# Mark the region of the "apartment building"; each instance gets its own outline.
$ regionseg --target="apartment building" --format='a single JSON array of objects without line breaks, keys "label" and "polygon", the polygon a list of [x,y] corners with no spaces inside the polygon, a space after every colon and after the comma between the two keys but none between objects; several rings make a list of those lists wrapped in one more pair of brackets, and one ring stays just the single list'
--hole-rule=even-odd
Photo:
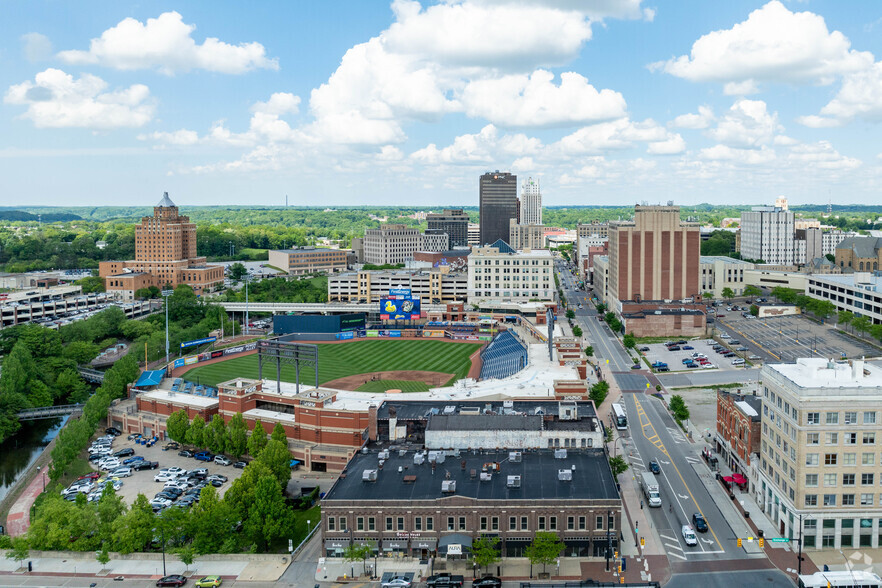
[{"label": "apartment building", "polygon": [[348,268],[348,257],[351,253],[351,250],[307,247],[279,250],[270,250],[268,254],[268,263],[273,266],[287,271],[291,275],[300,275],[318,272],[330,273],[344,271]]},{"label": "apartment building", "polygon": [[440,229],[427,229],[421,236],[421,246],[420,251],[433,252],[442,252],[450,249],[449,242],[449,237],[447,233]]},{"label": "apartment building", "polygon": [[447,234],[438,230],[427,231],[425,235],[417,229],[401,224],[383,224],[378,228],[365,230],[365,234],[363,239],[364,263],[380,265],[405,263],[413,259],[415,251],[445,251],[449,249],[449,238]]},{"label": "apartment building", "polygon": [[765,206],[754,206],[751,211],[742,212],[741,217],[739,248],[742,258],[750,260],[761,260],[767,264],[784,265],[791,265],[795,263],[795,242],[794,213],[784,208]]},{"label": "apartment building", "polygon": [[468,299],[470,303],[479,303],[483,301],[527,301],[531,300],[554,301],[555,291],[551,253],[546,250],[534,250],[516,251],[503,241],[498,241],[491,246],[473,248],[468,260]]},{"label": "apartment building", "polygon": [[757,473],[756,495],[760,506],[785,537],[799,539],[801,526],[804,549],[836,549],[880,546],[882,514],[882,454],[879,449],[882,439],[879,423],[882,416],[882,369],[861,360],[837,362],[823,358],[800,358],[793,364],[767,364],[762,368],[760,382],[763,398],[762,411],[761,456]]},{"label": "apartment building", "polygon": [[395,288],[411,289],[412,295],[428,303],[435,299],[445,302],[466,301],[468,294],[468,275],[464,272],[449,272],[446,266],[417,271],[367,270],[337,274],[328,277],[328,301],[374,302],[389,296],[389,290]]},{"label": "apartment building", "polygon": [[508,243],[514,250],[536,249],[540,249],[544,248],[544,226],[535,224],[518,224],[515,219],[511,219]]}]

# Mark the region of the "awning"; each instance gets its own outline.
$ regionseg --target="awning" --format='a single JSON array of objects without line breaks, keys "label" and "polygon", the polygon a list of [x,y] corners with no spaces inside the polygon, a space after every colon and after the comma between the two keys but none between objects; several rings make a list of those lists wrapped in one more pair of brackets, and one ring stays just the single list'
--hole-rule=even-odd
[{"label": "awning", "polygon": [[468,535],[455,533],[441,537],[438,543],[439,547],[445,547],[451,544],[459,544],[464,546],[471,547],[472,543],[472,537]]},{"label": "awning", "polygon": [[291,459],[289,465],[289,467],[294,467],[300,465],[301,463],[300,461],[295,459]]},{"label": "awning", "polygon": [[346,548],[349,544],[348,540],[325,540],[325,549],[337,549],[342,550]]},{"label": "awning", "polygon": [[385,548],[394,549],[405,549],[407,545],[407,540],[385,540],[383,543],[384,550]]},{"label": "awning", "polygon": [[165,370],[147,370],[142,373],[136,382],[135,387],[149,386],[158,386],[161,382],[165,374]]},{"label": "awning", "polygon": [[724,476],[722,479],[727,482],[733,482],[736,480],[731,476]]},{"label": "awning", "polygon": [[438,541],[432,540],[422,540],[412,539],[411,542],[411,549],[418,549],[435,550]]}]

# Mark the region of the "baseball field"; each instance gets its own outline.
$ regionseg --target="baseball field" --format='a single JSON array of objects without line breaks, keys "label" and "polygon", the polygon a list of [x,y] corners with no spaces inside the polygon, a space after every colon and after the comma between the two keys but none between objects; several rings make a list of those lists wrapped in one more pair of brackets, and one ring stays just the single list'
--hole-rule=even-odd
[{"label": "baseball field", "polygon": [[[405,392],[426,390],[430,387],[452,385],[456,380],[466,377],[472,366],[471,356],[480,349],[481,344],[452,342],[437,340],[375,340],[333,344],[319,344],[319,384],[344,389],[378,392],[390,389],[400,389]],[[237,377],[256,378],[258,374],[258,356],[253,354],[193,368],[184,374],[183,379],[211,386]],[[293,365],[282,364],[281,381],[295,382],[295,370]],[[275,363],[265,362],[263,377],[274,380],[276,373]],[[312,370],[301,367],[301,383],[309,385],[314,381]]]}]

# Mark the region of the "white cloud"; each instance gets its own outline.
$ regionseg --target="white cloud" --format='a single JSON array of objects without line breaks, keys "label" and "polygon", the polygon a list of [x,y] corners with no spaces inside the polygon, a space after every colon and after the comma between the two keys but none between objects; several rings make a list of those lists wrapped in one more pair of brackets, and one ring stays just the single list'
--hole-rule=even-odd
[{"label": "white cloud", "polygon": [[500,136],[496,127],[491,124],[485,126],[479,133],[461,135],[456,137],[451,145],[440,149],[434,144],[430,144],[426,147],[411,153],[410,158],[414,161],[428,165],[451,164],[489,164],[498,161],[503,157],[522,156],[537,153],[543,148],[540,140],[528,137],[524,134],[504,135]]},{"label": "white cloud", "polygon": [[882,120],[882,62],[878,62],[865,70],[849,74],[844,79],[841,88],[835,97],[825,106],[821,110],[821,114],[845,121],[858,117],[873,120]]},{"label": "white cloud", "polygon": [[776,159],[776,154],[774,150],[765,146],[759,149],[740,149],[721,144],[700,150],[699,158],[711,160],[718,160],[727,161],[739,164],[756,165],[769,163]]},{"label": "white cloud", "polygon": [[623,117],[627,111],[625,101],[620,93],[606,89],[599,91],[582,76],[573,72],[562,73],[560,85],[553,84],[554,74],[544,70],[536,70],[530,75],[509,75],[498,78],[473,81],[467,84],[460,98],[466,114],[473,117],[482,117],[499,126],[508,127],[528,126],[533,127],[567,126]]},{"label": "white cloud", "polygon": [[689,56],[684,55],[668,61],[655,63],[651,67],[694,82],[716,82],[727,83],[727,93],[741,94],[752,93],[759,82],[776,82],[830,84],[839,76],[867,68],[874,59],[870,53],[852,50],[850,42],[840,31],[829,31],[823,17],[810,12],[791,12],[780,1],[774,0],[750,13],[746,21],[734,25],[731,29],[714,31],[699,38],[693,45]]},{"label": "white cloud", "polygon": [[608,18],[623,19],[637,19],[642,18],[651,22],[654,17],[655,9],[641,8],[642,0],[475,0],[478,4],[501,5],[519,5],[542,6],[568,11],[576,12],[592,20],[603,20]]},{"label": "white cloud", "polygon": [[48,58],[51,54],[53,49],[52,44],[48,37],[39,33],[33,32],[22,35],[21,38],[23,55],[27,61],[32,62],[40,61]]},{"label": "white cloud", "polygon": [[240,74],[256,69],[278,69],[278,60],[267,58],[265,48],[260,43],[254,42],[232,45],[211,37],[206,38],[202,44],[197,44],[191,35],[196,27],[183,22],[183,18],[178,12],[166,12],[144,24],[133,18],[126,18],[115,26],[104,31],[100,37],[91,39],[89,50],[69,50],[60,52],[57,56],[67,63],[80,65],[95,64],[122,70],[155,69],[168,75],[198,69],[229,74]]},{"label": "white cloud", "polygon": [[724,95],[735,96],[745,96],[759,93],[760,90],[755,80],[750,79],[740,82],[729,82],[724,85],[723,91]]},{"label": "white cloud", "polygon": [[707,131],[708,136],[718,142],[732,147],[753,148],[770,143],[776,134],[784,128],[778,123],[777,113],[768,113],[766,102],[746,99],[740,99],[735,102],[726,115],[719,120],[716,127]]},{"label": "white cloud", "polygon": [[251,108],[252,112],[278,116],[286,114],[295,114],[299,112],[300,97],[290,93],[279,92],[273,94],[268,101],[255,103]]},{"label": "white cloud", "polygon": [[689,113],[677,116],[669,125],[674,128],[697,129],[704,129],[709,127],[714,120],[714,115],[712,109],[706,106],[699,106],[697,114]]},{"label": "white cloud", "polygon": [[796,120],[799,124],[812,128],[827,128],[842,126],[842,121],[834,118],[830,118],[813,115],[807,115],[805,116],[797,117]]},{"label": "white cloud", "polygon": [[[600,154],[608,150],[618,150],[630,148],[639,142],[656,143],[664,143],[676,139],[680,135],[672,134],[651,119],[640,122],[635,122],[625,118],[617,120],[584,127],[561,139],[553,145],[562,155]],[[664,146],[660,145],[656,148],[664,150]]]},{"label": "white cloud", "polygon": [[169,145],[184,146],[196,145],[200,141],[197,131],[182,129],[172,132],[155,132],[137,135],[139,140],[150,140]]},{"label": "white cloud", "polygon": [[843,156],[827,141],[821,141],[810,144],[799,144],[791,148],[787,158],[795,167],[810,168],[819,168],[827,170],[851,170],[859,167],[863,164],[859,159]]},{"label": "white cloud", "polygon": [[50,68],[35,75],[35,82],[27,81],[10,87],[4,98],[5,103],[27,106],[27,110],[21,116],[32,120],[37,128],[49,128],[76,127],[96,129],[111,129],[123,127],[141,127],[152,119],[154,110],[148,87],[139,83],[122,90],[107,92],[107,83],[96,76],[84,73],[78,80],[61,70]]},{"label": "white cloud", "polygon": [[652,154],[663,155],[667,155],[680,154],[686,150],[686,145],[684,139],[678,133],[667,140],[649,143],[647,147],[647,152]]}]

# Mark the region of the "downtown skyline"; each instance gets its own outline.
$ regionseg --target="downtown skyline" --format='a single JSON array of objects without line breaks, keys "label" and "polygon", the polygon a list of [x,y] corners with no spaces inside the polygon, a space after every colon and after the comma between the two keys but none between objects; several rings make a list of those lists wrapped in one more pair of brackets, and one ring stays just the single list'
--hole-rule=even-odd
[{"label": "downtown skyline", "polygon": [[0,45],[0,165],[9,205],[148,205],[165,189],[183,206],[221,204],[293,205],[478,205],[478,176],[494,169],[540,179],[545,206],[626,204],[640,202],[771,204],[781,194],[794,203],[876,204],[882,177],[882,147],[876,139],[882,108],[882,6],[869,2],[796,1],[736,2],[710,9],[702,2],[653,3],[640,0],[454,0],[438,3],[397,0],[393,2],[350,2],[334,5],[268,2],[247,9],[232,3],[114,3],[102,7],[20,1],[6,6]]}]

